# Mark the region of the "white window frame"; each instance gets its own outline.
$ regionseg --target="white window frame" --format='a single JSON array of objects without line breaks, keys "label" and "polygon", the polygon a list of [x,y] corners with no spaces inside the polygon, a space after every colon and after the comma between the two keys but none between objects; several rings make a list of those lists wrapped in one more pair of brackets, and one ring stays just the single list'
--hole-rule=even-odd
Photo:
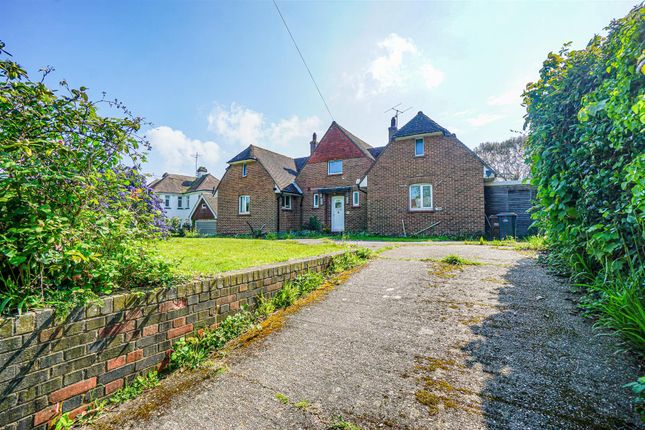
[{"label": "white window frame", "polygon": [[164,202],[165,208],[168,208],[168,210],[171,206],[171,196],[169,195],[165,195],[164,198]]},{"label": "white window frame", "polygon": [[242,177],[247,177],[248,172],[247,169],[247,163],[242,163]]},{"label": "white window frame", "polygon": [[316,193],[314,193],[313,196],[313,208],[319,208],[320,204],[320,194]]},{"label": "white window frame", "polygon": [[183,200],[182,196],[177,196],[177,209],[182,209]]},{"label": "white window frame", "polygon": [[[409,187],[408,199],[409,211],[424,211],[433,210],[434,206],[433,205],[433,188],[432,184],[426,183],[421,183],[417,184],[411,184]],[[419,195],[421,207],[413,208],[412,205],[412,187],[419,187]],[[430,189],[430,207],[423,206],[424,197],[423,188],[428,186]]]},{"label": "white window frame", "polygon": [[190,196],[186,196],[185,204],[186,209],[190,209]]},{"label": "white window frame", "polygon": [[[328,163],[328,175],[342,175],[343,171],[343,165],[342,160],[329,160]],[[339,163],[340,167],[340,171],[336,172],[331,172],[330,167],[331,167],[333,163]]]},{"label": "white window frame", "polygon": [[[421,157],[425,155],[424,140],[423,138],[420,138],[415,140],[415,147],[414,152],[415,150],[415,157]],[[419,142],[420,144],[421,142],[421,153],[418,153],[417,151]]]},{"label": "white window frame", "polygon": [[[250,196],[248,195],[240,195],[238,199],[238,212],[241,216],[242,215],[250,214]],[[246,211],[243,211],[243,201],[246,201]]]},{"label": "white window frame", "polygon": [[[285,195],[281,196],[281,208],[284,209],[288,210],[292,209],[292,196],[290,195]],[[288,201],[288,205],[286,204]]]},{"label": "white window frame", "polygon": [[353,191],[352,196],[352,206],[355,207],[359,207],[360,205],[360,192],[358,191]]}]

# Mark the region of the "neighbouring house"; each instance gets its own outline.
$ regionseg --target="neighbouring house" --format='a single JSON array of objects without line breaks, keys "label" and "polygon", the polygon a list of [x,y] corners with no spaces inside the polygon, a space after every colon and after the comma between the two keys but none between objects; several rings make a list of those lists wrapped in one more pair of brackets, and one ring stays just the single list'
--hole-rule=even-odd
[{"label": "neighbouring house", "polygon": [[[182,224],[192,224],[193,218],[202,196],[209,196],[207,205],[210,205],[210,212],[211,220],[217,220],[217,198],[215,191],[220,181],[214,176],[208,173],[207,169],[203,166],[198,168],[196,177],[169,173],[164,173],[161,178],[154,181],[149,185],[155,194],[161,199],[164,210],[165,216],[169,218],[177,217],[181,220]],[[200,210],[199,215],[203,221],[207,215]]]},{"label": "neighbouring house", "polygon": [[254,145],[251,145],[228,161],[228,166],[217,189],[218,234],[247,234],[255,232],[269,232],[299,230],[302,225],[300,208],[302,193],[295,181],[296,176],[307,158],[294,159]]},{"label": "neighbouring house", "polygon": [[420,112],[399,130],[394,117],[388,131],[389,143],[382,147],[372,147],[334,121],[318,143],[315,132],[309,146],[310,156],[295,159],[252,145],[231,159],[218,188],[218,234],[246,234],[256,232],[283,232],[318,226],[331,232],[360,231],[386,235],[481,234],[485,230],[484,183],[494,179],[494,171],[450,132]]},{"label": "neighbouring house", "polygon": [[485,181],[494,179],[494,171],[452,133],[438,124],[421,111],[399,130],[390,128],[391,134],[390,141],[366,175],[365,185],[368,191],[368,232],[385,235],[480,234],[485,230],[484,187]]}]

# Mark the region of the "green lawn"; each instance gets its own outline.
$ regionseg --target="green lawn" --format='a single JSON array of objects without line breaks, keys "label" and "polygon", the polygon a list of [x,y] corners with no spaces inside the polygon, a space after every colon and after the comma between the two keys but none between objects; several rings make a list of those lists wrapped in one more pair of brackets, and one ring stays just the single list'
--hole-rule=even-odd
[{"label": "green lawn", "polygon": [[346,249],[343,245],[334,243],[304,244],[291,240],[270,240],[227,238],[172,238],[154,243],[164,256],[172,260],[179,260],[179,270],[184,273],[197,274],[209,274],[284,261],[318,255]]}]

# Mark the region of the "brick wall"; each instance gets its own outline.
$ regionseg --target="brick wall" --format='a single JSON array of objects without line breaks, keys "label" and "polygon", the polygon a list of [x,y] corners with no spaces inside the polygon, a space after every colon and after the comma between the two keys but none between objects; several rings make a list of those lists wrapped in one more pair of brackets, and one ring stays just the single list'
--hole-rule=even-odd
[{"label": "brick wall", "polygon": [[[403,234],[402,219],[408,234],[421,230],[436,222],[441,222],[436,226],[423,234],[481,234],[484,230],[484,192],[483,167],[473,154],[454,137],[438,136],[425,136],[425,157],[414,157],[414,138],[390,142],[368,175],[368,230],[372,233],[388,235],[399,235]],[[433,205],[441,211],[414,212],[409,210],[409,186],[416,183],[428,183],[433,185]]]},{"label": "brick wall", "polygon": [[11,430],[30,428],[45,429],[48,421],[57,413],[71,411],[73,415],[83,411],[90,401],[108,396],[139,374],[164,366],[167,362],[173,341],[198,327],[211,326],[237,311],[244,304],[252,305],[259,294],[271,295],[281,288],[284,281],[306,272],[324,270],[331,262],[332,255],[316,257],[222,274],[211,278],[204,278],[178,287],[145,294],[122,294],[105,298],[103,306],[76,309],[62,322],[55,321],[51,310],[31,312],[12,318],[0,319],[0,428]]},{"label": "brick wall", "polygon": [[[277,197],[274,191],[274,181],[261,164],[257,162],[247,162],[247,177],[242,177],[242,164],[229,165],[218,187],[218,234],[250,234],[251,230],[247,222],[251,224],[255,230],[265,225],[264,232],[275,232],[277,225]],[[238,207],[240,195],[250,195],[250,215],[240,215]]]},{"label": "brick wall", "polygon": [[[303,201],[302,212],[303,223],[308,223],[311,216],[317,216],[323,227],[331,228],[331,207],[329,195],[321,199],[319,208],[313,208],[313,196],[315,189],[345,186],[351,186],[353,191],[357,191],[356,180],[361,179],[372,164],[372,160],[365,157],[357,158],[343,159],[343,173],[339,175],[327,175],[327,162],[307,163],[298,176],[296,181],[303,192]],[[365,231],[367,227],[367,203],[365,194],[361,193],[359,207],[352,207],[351,192],[334,194],[345,196],[345,230],[350,231]]]},{"label": "brick wall", "polygon": [[210,220],[215,219],[215,215],[209,208],[203,200],[200,200],[198,203],[199,206],[196,208],[192,216],[192,220]]}]

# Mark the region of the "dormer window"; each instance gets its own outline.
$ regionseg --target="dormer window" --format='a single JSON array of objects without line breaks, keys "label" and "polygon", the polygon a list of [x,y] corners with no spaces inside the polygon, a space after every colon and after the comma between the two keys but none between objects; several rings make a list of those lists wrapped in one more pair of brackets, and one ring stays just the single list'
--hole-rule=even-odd
[{"label": "dormer window", "polygon": [[415,140],[415,157],[420,157],[424,156],[425,152],[424,151],[424,142],[423,138],[421,138]]},{"label": "dormer window", "polygon": [[246,177],[247,175],[247,165],[248,164],[244,163],[242,165],[242,177]]},{"label": "dormer window", "polygon": [[343,173],[342,160],[331,160],[333,161],[328,161],[328,175],[339,175]]}]

